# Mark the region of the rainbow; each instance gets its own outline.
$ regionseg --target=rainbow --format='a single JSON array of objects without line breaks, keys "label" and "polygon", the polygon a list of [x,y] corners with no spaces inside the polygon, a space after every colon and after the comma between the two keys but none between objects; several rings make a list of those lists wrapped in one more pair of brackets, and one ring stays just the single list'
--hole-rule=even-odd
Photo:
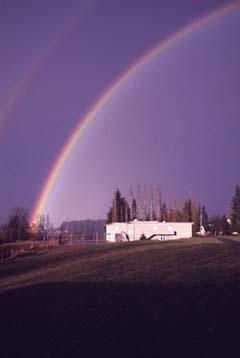
[{"label": "rainbow", "polygon": [[162,52],[187,35],[232,10],[240,7],[240,1],[234,1],[233,3],[219,7],[206,15],[203,16],[187,25],[175,33],[169,36],[164,40],[159,43],[153,48],[148,51],[121,74],[116,79],[92,105],[87,113],[79,119],[79,123],[65,143],[53,165],[38,197],[30,219],[31,223],[36,222],[38,215],[43,212],[49,196],[59,174],[63,167],[65,162],[73,150],[76,144],[81,136],[100,110],[105,106],[113,95],[135,74],[141,69],[141,67],[151,60],[157,55]]},{"label": "rainbow", "polygon": [[5,103],[2,107],[0,111],[0,126],[2,125],[5,119],[14,109],[16,104],[24,95],[27,88],[46,61],[51,49],[55,47],[62,39],[64,35],[65,36],[70,32],[71,32],[74,26],[78,24],[78,19],[76,13],[70,15],[65,19],[64,23],[60,25],[58,29],[52,33],[48,42],[47,45],[42,48],[33,60],[29,66],[23,77],[16,82],[11,90],[11,94],[8,98]]}]

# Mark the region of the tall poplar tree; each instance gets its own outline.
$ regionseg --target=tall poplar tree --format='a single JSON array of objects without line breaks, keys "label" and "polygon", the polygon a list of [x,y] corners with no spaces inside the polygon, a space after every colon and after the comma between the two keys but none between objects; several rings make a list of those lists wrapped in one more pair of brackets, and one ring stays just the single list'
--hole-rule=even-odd
[{"label": "tall poplar tree", "polygon": [[138,219],[137,218],[137,203],[135,198],[133,198],[131,208],[131,216],[132,220]]}]

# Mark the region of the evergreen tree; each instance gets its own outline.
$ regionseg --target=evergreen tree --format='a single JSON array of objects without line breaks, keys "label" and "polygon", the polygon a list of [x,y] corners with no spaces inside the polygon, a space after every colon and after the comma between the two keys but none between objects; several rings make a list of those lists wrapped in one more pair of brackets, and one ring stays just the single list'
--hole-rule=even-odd
[{"label": "evergreen tree", "polygon": [[196,216],[195,222],[194,223],[194,227],[196,232],[200,231],[201,223],[202,209],[201,205],[198,205]]},{"label": "evergreen tree", "polygon": [[135,198],[133,198],[131,207],[132,219],[133,220],[137,219],[137,203]]},{"label": "evergreen tree", "polygon": [[232,200],[231,215],[231,219],[232,231],[240,232],[240,185],[238,185],[235,190],[235,194]]},{"label": "evergreen tree", "polygon": [[120,222],[126,222],[127,220],[127,203],[124,197],[121,197],[120,203],[121,211]]},{"label": "evergreen tree", "polygon": [[119,189],[118,189],[114,192],[113,205],[113,221],[116,222],[121,222],[122,220],[123,213],[122,212],[122,197]]},{"label": "evergreen tree", "polygon": [[186,200],[183,210],[184,215],[184,221],[191,222],[193,223],[193,235],[195,235],[198,230],[199,224],[199,215],[198,210],[195,203],[194,199],[190,198]]},{"label": "evergreen tree", "polygon": [[153,221],[156,221],[157,219],[156,211],[153,209],[153,213],[152,217]]},{"label": "evergreen tree", "polygon": [[222,218],[222,227],[223,235],[229,235],[231,234],[231,230],[230,225],[228,221],[226,216],[224,215]]},{"label": "evergreen tree", "polygon": [[168,216],[167,214],[168,218],[168,221],[173,222],[174,221],[173,216],[174,218],[174,213],[172,208],[169,208],[168,211]]},{"label": "evergreen tree", "polygon": [[107,213],[106,224],[109,224],[113,222],[113,209],[114,208],[110,207],[108,212]]},{"label": "evergreen tree", "polygon": [[208,216],[205,206],[202,206],[202,223],[206,232],[209,231],[209,223]]},{"label": "evergreen tree", "polygon": [[191,215],[191,209],[190,205],[189,200],[186,200],[184,206],[183,210],[184,214],[184,221],[189,222],[193,221],[192,220]]},{"label": "evergreen tree", "polygon": [[[106,221],[107,225],[108,223],[117,222],[126,222],[131,221],[131,210],[127,201],[121,194],[119,189],[118,189],[114,192],[113,197],[113,203],[109,210],[107,214]],[[134,218],[136,218],[137,207],[136,206],[136,201],[137,200],[133,199],[132,207]]]},{"label": "evergreen tree", "polygon": [[163,203],[161,207],[161,221],[166,221],[164,222],[168,221],[167,209],[166,204],[167,203]]},{"label": "evergreen tree", "polygon": [[220,215],[216,215],[210,218],[212,219],[208,220],[210,221],[210,226],[209,224],[210,230],[212,235],[229,235],[230,233],[230,226],[225,215],[221,216]]}]

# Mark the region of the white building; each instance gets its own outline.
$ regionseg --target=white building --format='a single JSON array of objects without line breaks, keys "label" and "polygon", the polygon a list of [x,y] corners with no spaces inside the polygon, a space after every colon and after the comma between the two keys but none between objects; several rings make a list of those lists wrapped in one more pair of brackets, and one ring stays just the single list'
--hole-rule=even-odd
[{"label": "white building", "polygon": [[169,222],[147,221],[139,221],[135,220],[127,223],[117,222],[106,225],[106,240],[110,242],[125,241],[130,241],[139,240],[142,235],[143,235],[148,239],[163,240],[167,240],[185,238],[192,238],[192,223],[186,222]]}]

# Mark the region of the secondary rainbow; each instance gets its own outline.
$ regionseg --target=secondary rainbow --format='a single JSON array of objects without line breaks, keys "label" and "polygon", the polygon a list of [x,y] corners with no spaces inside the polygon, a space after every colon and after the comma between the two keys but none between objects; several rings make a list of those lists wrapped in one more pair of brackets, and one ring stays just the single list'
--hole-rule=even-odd
[{"label": "secondary rainbow", "polygon": [[97,114],[107,103],[112,96],[135,74],[148,62],[161,52],[168,48],[180,39],[217,18],[234,9],[240,7],[240,1],[235,1],[235,2],[220,7],[185,26],[175,33],[169,36],[164,40],[159,43],[153,48],[148,51],[121,74],[117,78],[92,105],[89,110],[84,116],[80,118],[79,123],[65,143],[56,160],[53,165],[40,193],[35,204],[30,221],[31,223],[36,222],[37,216],[43,212],[49,196],[59,174],[63,167],[65,162],[74,148],[76,144],[86,128],[93,120]]},{"label": "secondary rainbow", "polygon": [[62,39],[65,36],[70,32],[71,32],[74,26],[78,24],[78,19],[76,13],[74,13],[67,17],[63,24],[61,24],[57,30],[52,33],[49,40],[48,39],[47,45],[42,48],[32,62],[27,69],[25,73],[14,85],[9,96],[6,101],[0,109],[0,128],[6,119],[9,115],[14,110],[17,103],[24,95],[28,87],[34,79],[37,74],[46,61],[48,57],[50,52]]}]

